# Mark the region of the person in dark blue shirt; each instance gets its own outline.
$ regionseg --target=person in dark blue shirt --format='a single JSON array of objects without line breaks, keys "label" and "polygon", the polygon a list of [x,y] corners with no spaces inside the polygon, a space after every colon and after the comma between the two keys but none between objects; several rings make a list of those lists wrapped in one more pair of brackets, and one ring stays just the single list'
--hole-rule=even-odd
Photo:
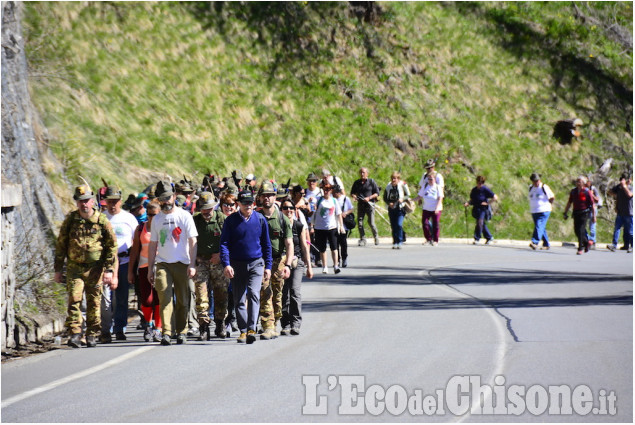
[{"label": "person in dark blue shirt", "polygon": [[490,202],[499,200],[497,196],[489,187],[485,186],[485,177],[481,176],[477,176],[477,185],[471,191],[470,196],[470,200],[463,205],[466,207],[470,205],[473,205],[472,216],[476,219],[476,223],[474,233],[474,240],[473,244],[477,245],[482,234],[486,239],[486,245],[489,245],[493,239],[493,237],[487,226],[487,222],[491,217]]},{"label": "person in dark blue shirt", "polygon": [[238,196],[239,210],[225,219],[221,235],[220,254],[225,276],[231,280],[235,308],[240,335],[237,343],[253,343],[256,339],[256,325],[259,314],[261,285],[264,277],[268,280],[271,276],[272,262],[272,253],[268,230],[267,221],[262,215],[254,210],[254,199],[251,191],[241,191]]}]

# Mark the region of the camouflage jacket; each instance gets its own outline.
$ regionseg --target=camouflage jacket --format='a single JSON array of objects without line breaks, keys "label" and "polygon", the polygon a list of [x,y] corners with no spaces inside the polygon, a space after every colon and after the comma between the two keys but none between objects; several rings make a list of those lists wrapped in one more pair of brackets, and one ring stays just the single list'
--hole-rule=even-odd
[{"label": "camouflage jacket", "polygon": [[61,227],[56,246],[54,269],[57,272],[61,272],[66,257],[70,261],[81,264],[99,262],[103,265],[104,269],[113,268],[117,251],[117,240],[110,223],[105,214],[96,211],[91,218],[87,219],[82,218],[77,210],[67,215]]}]

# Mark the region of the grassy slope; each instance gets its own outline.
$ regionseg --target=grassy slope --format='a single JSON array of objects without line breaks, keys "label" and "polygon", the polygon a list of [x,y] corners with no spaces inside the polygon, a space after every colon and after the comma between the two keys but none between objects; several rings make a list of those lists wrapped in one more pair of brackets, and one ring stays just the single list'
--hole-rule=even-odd
[{"label": "grassy slope", "polygon": [[[529,238],[532,227],[525,200],[529,174],[536,169],[557,193],[556,210],[562,211],[573,175],[594,171],[608,156],[620,163],[613,176],[632,164],[632,100],[614,99],[606,79],[617,82],[632,92],[632,48],[624,53],[596,29],[571,23],[572,3],[465,3],[384,3],[387,15],[382,25],[374,28],[347,17],[343,6],[324,22],[307,6],[307,12],[320,29],[310,36],[323,47],[322,53],[303,63],[285,56],[274,69],[276,45],[255,43],[257,29],[225,11],[223,31],[209,17],[192,13],[191,5],[171,3],[27,3],[26,28],[34,98],[49,128],[53,149],[64,163],[71,182],[80,173],[97,187],[102,177],[120,184],[126,192],[137,191],[166,172],[175,177],[209,171],[227,175],[235,168],[280,180],[302,182],[308,172],[326,166],[350,185],[359,166],[367,166],[383,187],[393,169],[401,168],[412,188],[420,181],[422,160],[435,156],[446,179],[447,200],[442,222],[442,236],[463,236],[465,227],[462,203],[473,185],[475,174],[484,174],[501,199],[493,225],[496,238]],[[582,141],[566,148],[550,138],[554,121],[578,115],[587,123]],[[573,240],[571,225],[555,213],[549,225],[552,238]],[[632,35],[632,4],[611,4],[587,8],[625,16]],[[418,218],[412,217],[405,223],[409,234],[420,235]],[[601,238],[606,241],[611,225],[601,220]],[[388,236],[388,226],[383,222],[380,232]],[[424,72],[410,72],[414,65]],[[374,54],[366,55],[370,43]]]}]

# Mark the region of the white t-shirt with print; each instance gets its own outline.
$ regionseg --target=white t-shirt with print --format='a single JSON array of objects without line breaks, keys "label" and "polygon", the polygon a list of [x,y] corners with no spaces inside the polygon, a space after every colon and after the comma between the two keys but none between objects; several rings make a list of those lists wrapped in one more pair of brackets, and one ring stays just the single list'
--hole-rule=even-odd
[{"label": "white t-shirt with print", "polygon": [[530,212],[535,213],[547,212],[552,211],[552,205],[549,199],[554,197],[553,193],[549,186],[545,184],[541,185],[543,186],[536,187],[532,185],[529,190],[529,194]]},{"label": "white t-shirt with print", "polygon": [[322,230],[328,230],[337,228],[338,223],[337,216],[341,214],[341,209],[338,202],[335,201],[332,197],[328,199],[322,197],[318,199],[316,210],[313,216],[313,225],[315,229]]},{"label": "white t-shirt with print", "polygon": [[[122,210],[118,213],[112,216],[107,210],[105,213],[110,223],[117,238],[118,249],[118,253],[127,252],[132,246],[134,233],[138,225],[138,222],[132,213]],[[119,257],[119,265],[127,264],[129,261],[129,256]]]},{"label": "white t-shirt with print", "polygon": [[189,238],[198,236],[192,215],[181,208],[175,206],[170,214],[166,214],[162,212],[158,213],[153,220],[151,230],[151,242],[158,242],[156,258],[155,262],[174,263],[178,262],[190,265],[188,241]]},{"label": "white t-shirt with print", "polygon": [[420,190],[418,194],[423,200],[422,205],[422,209],[426,211],[435,211],[437,207],[438,199],[444,197],[443,191],[443,187],[437,184],[431,185],[425,184]]}]

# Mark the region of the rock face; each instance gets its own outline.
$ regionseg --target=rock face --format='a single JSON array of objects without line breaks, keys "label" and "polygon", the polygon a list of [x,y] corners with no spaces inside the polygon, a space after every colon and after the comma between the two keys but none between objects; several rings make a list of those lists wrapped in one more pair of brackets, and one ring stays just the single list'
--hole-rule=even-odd
[{"label": "rock face", "polygon": [[[2,195],[2,276],[4,288],[2,303],[2,348],[12,347],[40,338],[42,325],[49,325],[56,317],[47,317],[39,307],[42,297],[42,289],[49,285],[54,244],[54,236],[63,218],[63,212],[47,180],[42,167],[44,156],[50,161],[52,156],[45,144],[41,143],[43,126],[30,100],[27,83],[28,76],[21,22],[21,2],[6,1],[2,3],[2,53],[1,65],[2,95],[2,133],[1,162],[3,190]],[[28,303],[31,311],[39,311],[30,317],[14,314],[14,303],[20,306],[21,302]],[[4,187],[6,183],[14,183],[5,193]]]}]

